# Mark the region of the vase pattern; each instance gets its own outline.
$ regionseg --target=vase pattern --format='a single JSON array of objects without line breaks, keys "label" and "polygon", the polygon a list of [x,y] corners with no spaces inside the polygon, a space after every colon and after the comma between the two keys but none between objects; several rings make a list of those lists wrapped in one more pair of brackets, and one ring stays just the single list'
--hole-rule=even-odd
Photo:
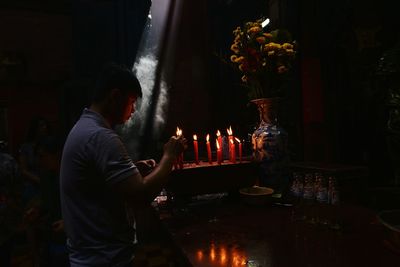
[{"label": "vase pattern", "polygon": [[288,184],[289,179],[288,170],[289,157],[288,156],[288,134],[278,123],[278,112],[279,98],[262,98],[260,99],[251,100],[251,102],[257,105],[260,118],[260,122],[258,127],[252,134],[252,140],[253,160],[259,164],[259,185],[273,188],[276,193],[282,193]]}]

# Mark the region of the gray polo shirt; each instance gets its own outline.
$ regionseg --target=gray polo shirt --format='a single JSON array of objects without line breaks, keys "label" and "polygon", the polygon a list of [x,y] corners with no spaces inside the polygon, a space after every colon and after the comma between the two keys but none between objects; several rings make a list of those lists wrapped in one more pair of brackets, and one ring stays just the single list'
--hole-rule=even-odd
[{"label": "gray polo shirt", "polygon": [[62,212],[70,255],[71,266],[121,266],[132,258],[136,237],[133,218],[130,214],[124,201],[111,190],[111,186],[131,176],[140,174],[129,156],[119,136],[108,126],[101,115],[85,108],[80,118],[70,132],[64,146],[62,158],[60,180],[60,189]]}]

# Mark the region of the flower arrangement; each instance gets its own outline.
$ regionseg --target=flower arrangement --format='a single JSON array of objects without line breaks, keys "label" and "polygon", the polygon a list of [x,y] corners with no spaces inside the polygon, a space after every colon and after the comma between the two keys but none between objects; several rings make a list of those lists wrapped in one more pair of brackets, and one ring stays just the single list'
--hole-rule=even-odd
[{"label": "flower arrangement", "polygon": [[287,30],[279,29],[268,32],[262,25],[264,19],[260,19],[254,22],[246,22],[242,27],[238,27],[233,31],[234,39],[231,49],[234,53],[229,59],[242,74],[241,80],[245,86],[249,89],[248,93],[249,99],[253,99],[271,97],[279,97],[283,96],[283,84],[287,79],[293,64],[296,52],[296,43],[292,40],[291,35]]}]

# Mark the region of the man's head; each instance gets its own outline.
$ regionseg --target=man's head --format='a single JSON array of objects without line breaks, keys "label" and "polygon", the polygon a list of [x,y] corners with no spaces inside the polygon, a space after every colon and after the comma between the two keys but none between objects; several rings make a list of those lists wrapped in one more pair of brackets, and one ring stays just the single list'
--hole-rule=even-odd
[{"label": "man's head", "polygon": [[123,66],[112,63],[111,64],[107,64],[99,74],[91,94],[91,100],[92,104],[103,107],[102,109],[106,114],[107,119],[113,124],[121,124],[128,120],[134,111],[134,104],[138,98],[142,96],[142,90],[139,82],[131,70],[124,66]]}]

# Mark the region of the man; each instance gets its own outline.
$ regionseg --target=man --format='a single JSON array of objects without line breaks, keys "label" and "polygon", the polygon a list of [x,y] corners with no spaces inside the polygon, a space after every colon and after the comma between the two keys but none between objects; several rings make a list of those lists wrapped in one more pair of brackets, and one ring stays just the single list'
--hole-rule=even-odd
[{"label": "man", "polygon": [[40,179],[41,196],[37,208],[40,214],[37,232],[35,233],[38,241],[42,247],[41,262],[44,266],[59,266],[57,267],[69,266],[68,253],[65,244],[65,235],[63,227],[63,221],[61,218],[61,209],[59,187],[60,162],[61,158],[62,144],[61,140],[55,136],[49,135],[41,138],[37,141],[35,152],[37,160],[38,172]]},{"label": "man", "polygon": [[[164,147],[164,152],[159,164],[155,167],[155,162],[150,160],[133,163],[128,154],[120,138],[113,129],[115,125],[125,123],[134,111],[134,105],[136,101],[142,94],[139,82],[130,70],[118,65],[110,65],[101,72],[92,93],[92,100],[90,108],[84,110],[82,115],[70,132],[64,146],[61,163],[61,181],[60,188],[62,211],[68,246],[71,267],[120,266],[131,266],[134,254],[134,248],[136,243],[135,222],[131,210],[136,206],[140,206],[153,200],[167,180],[173,164],[177,156],[184,150],[187,140],[183,137],[171,137]],[[139,167],[155,168],[143,178]]]}]

